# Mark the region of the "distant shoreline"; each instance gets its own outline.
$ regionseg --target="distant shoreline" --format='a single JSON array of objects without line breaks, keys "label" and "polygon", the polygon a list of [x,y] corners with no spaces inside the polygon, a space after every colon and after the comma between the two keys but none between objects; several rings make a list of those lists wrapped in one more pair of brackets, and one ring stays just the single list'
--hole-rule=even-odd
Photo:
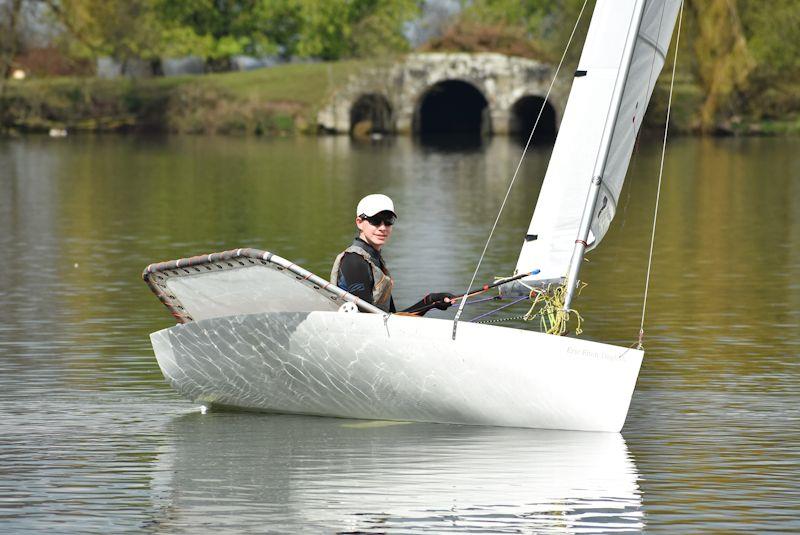
[{"label": "distant shoreline", "polygon": [[[11,136],[29,133],[47,133],[54,129],[70,132],[121,132],[280,137],[318,134],[316,115],[330,94],[369,64],[366,60],[324,63],[294,64],[250,71],[190,76],[142,79],[54,78],[6,82],[0,94],[0,135]],[[711,135],[800,135],[800,118],[794,116],[781,121],[760,117],[736,116],[716,126]],[[699,88],[689,81],[676,83],[671,119],[671,132],[686,135],[697,135],[695,119],[701,97]],[[660,128],[666,111],[667,85],[658,84],[644,128]]]}]

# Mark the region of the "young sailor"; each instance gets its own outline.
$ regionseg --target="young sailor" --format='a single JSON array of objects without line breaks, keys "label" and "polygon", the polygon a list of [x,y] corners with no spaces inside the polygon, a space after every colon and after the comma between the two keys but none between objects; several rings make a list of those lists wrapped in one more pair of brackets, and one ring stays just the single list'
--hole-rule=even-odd
[{"label": "young sailor", "polygon": [[[391,236],[393,225],[397,218],[392,200],[388,196],[381,194],[366,195],[357,205],[355,222],[359,233],[351,245],[336,257],[331,274],[331,282],[339,287],[387,312],[397,312],[392,296],[393,280],[381,254],[381,250]],[[452,305],[450,299],[454,296],[447,292],[427,294],[422,300],[401,312],[423,315],[431,308],[445,310]]]}]

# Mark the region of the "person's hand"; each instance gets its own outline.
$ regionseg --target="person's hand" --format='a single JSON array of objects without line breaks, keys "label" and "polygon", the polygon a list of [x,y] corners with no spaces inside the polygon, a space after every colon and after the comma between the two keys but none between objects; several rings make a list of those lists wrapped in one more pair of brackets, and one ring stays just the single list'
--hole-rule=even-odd
[{"label": "person's hand", "polygon": [[442,292],[438,293],[428,293],[423,300],[424,305],[429,305],[440,310],[446,310],[454,304],[452,300],[455,296],[448,292]]}]

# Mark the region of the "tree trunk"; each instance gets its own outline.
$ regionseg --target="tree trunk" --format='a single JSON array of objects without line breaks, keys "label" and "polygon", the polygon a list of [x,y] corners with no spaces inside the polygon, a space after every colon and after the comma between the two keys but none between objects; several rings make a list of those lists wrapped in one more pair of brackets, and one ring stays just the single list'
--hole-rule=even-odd
[{"label": "tree trunk", "polygon": [[690,0],[687,6],[694,18],[697,26],[697,33],[694,40],[694,49],[697,66],[696,76],[705,94],[705,98],[701,108],[698,127],[703,132],[713,131],[719,124],[725,108],[737,94],[743,93],[747,86],[749,76],[755,67],[755,61],[748,49],[735,3],[731,0]]},{"label": "tree trunk", "polygon": [[12,64],[19,49],[20,36],[18,34],[18,27],[21,15],[22,0],[13,0],[4,6],[6,9],[2,16],[7,22],[0,29],[0,77],[3,81],[10,76],[12,69]]}]

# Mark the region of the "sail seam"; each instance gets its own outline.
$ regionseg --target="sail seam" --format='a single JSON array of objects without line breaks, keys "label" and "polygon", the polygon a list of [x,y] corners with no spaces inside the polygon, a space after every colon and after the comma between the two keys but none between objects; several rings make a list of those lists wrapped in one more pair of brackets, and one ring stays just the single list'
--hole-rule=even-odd
[{"label": "sail seam", "polygon": [[[639,34],[639,39],[644,43],[648,45],[665,61],[667,52],[663,50],[658,46],[658,42],[653,40],[647,36],[643,34]],[[660,34],[660,25],[659,27],[659,36]],[[662,12],[662,20],[663,18],[663,10]]]}]

